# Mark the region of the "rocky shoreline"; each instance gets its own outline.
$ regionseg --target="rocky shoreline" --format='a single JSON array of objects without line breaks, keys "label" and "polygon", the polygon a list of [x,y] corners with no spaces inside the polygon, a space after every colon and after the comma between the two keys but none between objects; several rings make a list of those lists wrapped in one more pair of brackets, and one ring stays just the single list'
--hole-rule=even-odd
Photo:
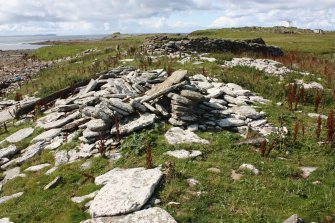
[{"label": "rocky shoreline", "polygon": [[46,68],[50,66],[53,62],[45,62],[37,60],[35,57],[30,57],[29,54],[34,50],[13,50],[11,51],[0,51],[0,93],[3,95],[14,90],[18,88],[25,82],[32,79],[33,76],[41,70]]}]

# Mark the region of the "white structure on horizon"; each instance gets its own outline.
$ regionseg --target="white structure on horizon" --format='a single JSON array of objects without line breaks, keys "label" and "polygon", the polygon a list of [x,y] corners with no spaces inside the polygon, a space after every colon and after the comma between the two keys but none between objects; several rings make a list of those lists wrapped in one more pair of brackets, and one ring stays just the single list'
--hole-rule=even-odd
[{"label": "white structure on horizon", "polygon": [[288,27],[290,28],[293,22],[294,21],[288,20],[285,21],[288,23]]},{"label": "white structure on horizon", "polygon": [[313,32],[317,34],[322,34],[325,32],[321,29],[314,29]]}]

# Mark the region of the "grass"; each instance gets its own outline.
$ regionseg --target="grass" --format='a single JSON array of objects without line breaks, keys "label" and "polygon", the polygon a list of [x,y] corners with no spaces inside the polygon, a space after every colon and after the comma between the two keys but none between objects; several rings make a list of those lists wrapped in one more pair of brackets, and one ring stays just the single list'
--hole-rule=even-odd
[{"label": "grass", "polygon": [[[282,222],[294,213],[304,218],[306,222],[326,222],[326,216],[335,217],[335,174],[335,151],[327,145],[319,145],[316,139],[315,129],[317,120],[307,117],[307,113],[314,111],[314,91],[306,91],[306,104],[297,106],[303,112],[289,111],[287,101],[287,84],[298,78],[313,82],[319,77],[324,77],[322,73],[318,73],[314,76],[301,77],[295,73],[291,73],[288,78],[282,81],[261,71],[245,67],[221,68],[222,61],[232,59],[235,55],[229,53],[208,55],[218,59],[216,63],[205,62],[203,65],[181,64],[164,56],[151,64],[143,62],[145,56],[129,56],[125,58],[136,58],[134,62],[124,64],[139,68],[145,66],[147,70],[161,68],[170,66],[172,70],[187,69],[190,75],[199,74],[205,71],[206,75],[217,78],[223,82],[234,82],[273,101],[266,105],[258,105],[267,115],[269,122],[279,127],[279,116],[289,130],[281,148],[277,142],[269,157],[262,157],[258,149],[252,146],[233,144],[241,138],[236,134],[225,131],[217,132],[197,132],[201,137],[210,141],[211,145],[169,145],[165,142],[164,133],[172,126],[166,125],[156,125],[149,129],[128,136],[122,146],[123,157],[118,162],[112,162],[100,157],[90,158],[93,168],[81,171],[80,166],[85,160],[61,166],[51,175],[45,175],[47,168],[37,173],[30,173],[24,178],[18,178],[7,183],[0,194],[2,196],[24,191],[24,196],[0,205],[0,218],[8,217],[15,222],[79,222],[90,217],[85,211],[85,202],[76,205],[69,199],[73,196],[82,196],[99,189],[87,176],[92,175],[96,177],[115,167],[129,168],[134,167],[142,167],[146,166],[145,141],[152,142],[152,160],[154,166],[164,165],[167,161],[173,161],[176,172],[175,177],[163,181],[153,195],[162,201],[160,206],[167,210],[179,222]],[[38,95],[42,96],[65,86],[74,81],[90,78],[92,74],[89,70],[93,61],[105,59],[109,56],[115,56],[115,51],[105,53],[104,48],[121,44],[125,52],[129,46],[138,46],[144,38],[82,43],[42,48],[35,53],[41,59],[49,59],[73,55],[93,47],[103,51],[79,59],[83,64],[64,62],[41,72],[34,81],[23,87],[20,91],[32,94],[38,90]],[[178,160],[164,155],[165,151],[178,149],[201,150],[204,156],[197,159]],[[260,170],[260,175],[256,176],[246,171],[242,172],[243,176],[241,180],[235,182],[230,178],[231,170],[237,170],[242,163],[250,163]],[[21,165],[21,171],[30,166],[48,162],[54,164],[53,152],[45,151],[40,155]],[[327,99],[320,106],[319,113],[327,115],[334,104],[329,90],[324,90],[321,97]],[[299,131],[296,142],[292,142],[294,126],[297,120],[305,124],[305,136]],[[306,179],[301,178],[300,166],[314,166],[319,168]],[[59,186],[47,191],[43,190],[44,186],[56,177],[61,175],[63,179]],[[17,127],[11,126],[8,133],[0,135],[0,140],[31,124],[26,124]],[[59,150],[71,150],[79,144],[77,139],[60,147]],[[32,138],[43,130],[36,129],[34,135],[17,145],[21,150],[27,146]],[[188,186],[186,179],[191,177],[199,180],[200,184],[193,188]],[[247,35],[256,37],[257,33],[240,33],[235,34],[237,39]],[[219,168],[221,173],[211,173],[206,170],[212,167]],[[321,139],[325,139],[325,123],[323,119]],[[291,47],[287,39],[283,38],[281,44],[286,47]],[[167,204],[172,201],[181,203],[175,207]],[[321,51],[306,48],[316,54],[321,56]],[[208,36],[213,37],[220,34],[209,31]],[[106,69],[102,61],[98,71]],[[322,50],[327,44],[320,40]],[[233,38],[233,31],[226,32]],[[273,37],[280,41],[280,34]],[[277,106],[276,102],[282,102],[283,106]],[[309,45],[308,37],[303,44]],[[326,84],[327,80],[322,79],[321,83]],[[319,180],[322,184],[312,184]],[[319,37],[328,38],[327,34]],[[287,160],[277,159],[281,156]]]},{"label": "grass", "polygon": [[222,29],[213,29],[196,31],[191,33],[190,36],[195,37],[201,37],[203,36],[211,38],[239,39],[249,39],[262,37],[267,44],[272,45],[278,46],[282,48],[286,51],[293,51],[323,55],[327,55],[333,58],[333,55],[335,51],[335,32],[328,32],[323,35],[311,33],[284,34],[264,32],[258,30],[251,32],[247,30],[241,29],[233,29],[226,28]]}]

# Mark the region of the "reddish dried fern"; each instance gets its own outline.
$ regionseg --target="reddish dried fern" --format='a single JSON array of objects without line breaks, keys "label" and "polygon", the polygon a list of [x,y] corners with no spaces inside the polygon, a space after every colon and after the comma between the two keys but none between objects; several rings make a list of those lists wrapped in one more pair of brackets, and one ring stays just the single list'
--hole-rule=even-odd
[{"label": "reddish dried fern", "polygon": [[317,120],[317,127],[315,133],[316,131],[316,135],[318,141],[320,139],[321,131],[321,127],[322,123],[321,116],[319,116]]},{"label": "reddish dried fern", "polygon": [[146,149],[146,167],[147,169],[151,169],[153,167],[152,160],[152,156],[151,143],[149,142],[147,142]]}]

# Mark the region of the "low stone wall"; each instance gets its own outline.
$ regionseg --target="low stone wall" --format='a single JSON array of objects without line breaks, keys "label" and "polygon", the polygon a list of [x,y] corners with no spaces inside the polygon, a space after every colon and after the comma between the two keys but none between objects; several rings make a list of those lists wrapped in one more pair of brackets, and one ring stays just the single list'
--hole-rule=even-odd
[{"label": "low stone wall", "polygon": [[281,56],[285,53],[278,47],[274,46],[267,46],[264,41],[264,40],[260,38],[240,41],[236,40],[217,39],[199,38],[194,38],[190,39],[188,38],[178,39],[158,36],[149,38],[144,42],[143,47],[148,53],[172,53],[180,51],[192,51],[212,53],[215,52],[230,52],[237,53],[248,52],[259,53],[274,56]]}]

